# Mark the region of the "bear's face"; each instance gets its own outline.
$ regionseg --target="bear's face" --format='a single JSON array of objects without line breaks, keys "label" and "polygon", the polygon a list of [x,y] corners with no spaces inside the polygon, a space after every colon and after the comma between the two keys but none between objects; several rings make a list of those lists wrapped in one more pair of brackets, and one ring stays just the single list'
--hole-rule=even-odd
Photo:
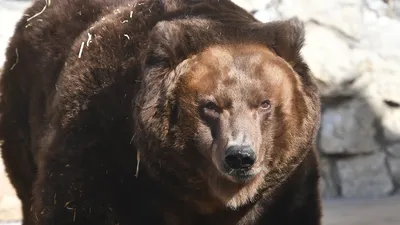
[{"label": "bear's face", "polygon": [[251,45],[233,45],[231,46],[214,46],[207,49],[198,56],[191,60],[191,68],[184,81],[187,92],[184,98],[190,97],[194,100],[198,118],[194,140],[199,151],[211,161],[217,173],[235,183],[245,183],[250,181],[266,169],[266,162],[272,158],[272,149],[279,143],[274,143],[274,137],[275,131],[280,128],[276,126],[280,109],[290,107],[292,83],[293,72],[285,62],[272,54],[266,47]]}]

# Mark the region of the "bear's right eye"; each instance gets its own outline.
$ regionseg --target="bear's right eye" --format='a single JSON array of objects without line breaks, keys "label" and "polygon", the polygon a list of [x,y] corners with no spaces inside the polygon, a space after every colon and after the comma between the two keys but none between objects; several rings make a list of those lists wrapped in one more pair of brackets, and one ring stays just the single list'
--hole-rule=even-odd
[{"label": "bear's right eye", "polygon": [[206,102],[206,103],[202,105],[203,113],[208,117],[215,117],[213,118],[219,117],[219,116],[222,111],[220,107],[218,107],[216,103],[209,101],[211,102]]}]

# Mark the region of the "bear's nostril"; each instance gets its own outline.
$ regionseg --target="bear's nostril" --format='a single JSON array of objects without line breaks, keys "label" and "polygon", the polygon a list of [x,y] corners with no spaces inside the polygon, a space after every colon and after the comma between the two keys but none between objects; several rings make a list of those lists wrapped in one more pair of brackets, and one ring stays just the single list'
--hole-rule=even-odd
[{"label": "bear's nostril", "polygon": [[247,169],[251,167],[254,163],[256,159],[255,153],[254,152],[250,147],[244,146],[232,146],[227,149],[225,159],[226,164],[232,169]]},{"label": "bear's nostril", "polygon": [[242,168],[246,169],[250,167],[254,164],[254,159],[250,157],[244,157],[242,160]]},{"label": "bear's nostril", "polygon": [[233,169],[240,169],[242,165],[242,161],[241,161],[240,157],[239,157],[235,155],[230,155],[226,157],[225,160],[229,167]]}]

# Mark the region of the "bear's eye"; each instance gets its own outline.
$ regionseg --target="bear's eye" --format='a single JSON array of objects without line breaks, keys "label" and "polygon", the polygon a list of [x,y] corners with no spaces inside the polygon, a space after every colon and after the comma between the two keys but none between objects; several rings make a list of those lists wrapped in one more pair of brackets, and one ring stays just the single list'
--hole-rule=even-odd
[{"label": "bear's eye", "polygon": [[219,107],[215,104],[217,103],[212,102],[208,102],[204,104],[204,109],[209,110],[218,111],[219,109]]},{"label": "bear's eye", "polygon": [[218,117],[221,112],[220,106],[219,108],[216,103],[209,101],[202,105],[202,108],[205,115],[213,117]]},{"label": "bear's eye", "polygon": [[262,100],[260,107],[262,110],[266,110],[266,111],[270,110],[271,106],[271,104],[269,100],[264,100],[263,102]]}]

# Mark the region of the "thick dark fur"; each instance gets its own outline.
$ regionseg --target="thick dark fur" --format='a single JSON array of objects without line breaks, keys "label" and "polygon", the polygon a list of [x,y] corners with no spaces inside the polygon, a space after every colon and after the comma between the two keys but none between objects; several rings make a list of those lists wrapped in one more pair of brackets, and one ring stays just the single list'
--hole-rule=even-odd
[{"label": "thick dark fur", "polygon": [[[8,174],[23,204],[24,224],[61,225],[67,224],[84,225],[151,225],[240,224],[319,225],[321,214],[318,186],[319,173],[315,149],[315,140],[319,122],[319,104],[318,91],[307,66],[299,54],[304,40],[303,26],[296,19],[262,24],[251,15],[227,0],[152,0],[137,2],[133,0],[56,0],[40,15],[28,22],[27,18],[43,9],[45,1],[40,0],[33,3],[17,26],[6,53],[6,61],[1,79],[1,112],[0,137],[3,141],[2,154]],[[301,82],[298,110],[294,114],[304,119],[289,139],[283,136],[281,142],[290,152],[285,157],[277,156],[277,165],[265,179],[267,184],[253,201],[234,210],[217,206],[208,213],[202,213],[190,201],[209,197],[201,184],[192,179],[198,153],[191,155],[176,153],[194,146],[190,141],[191,120],[178,120],[173,98],[166,90],[174,81],[166,76],[182,61],[212,45],[227,43],[245,43],[265,45],[289,63],[296,72]],[[138,179],[135,176],[138,149],[142,153]],[[83,41],[84,45],[81,58],[77,58]],[[89,32],[92,36],[91,42],[87,44]]]}]

